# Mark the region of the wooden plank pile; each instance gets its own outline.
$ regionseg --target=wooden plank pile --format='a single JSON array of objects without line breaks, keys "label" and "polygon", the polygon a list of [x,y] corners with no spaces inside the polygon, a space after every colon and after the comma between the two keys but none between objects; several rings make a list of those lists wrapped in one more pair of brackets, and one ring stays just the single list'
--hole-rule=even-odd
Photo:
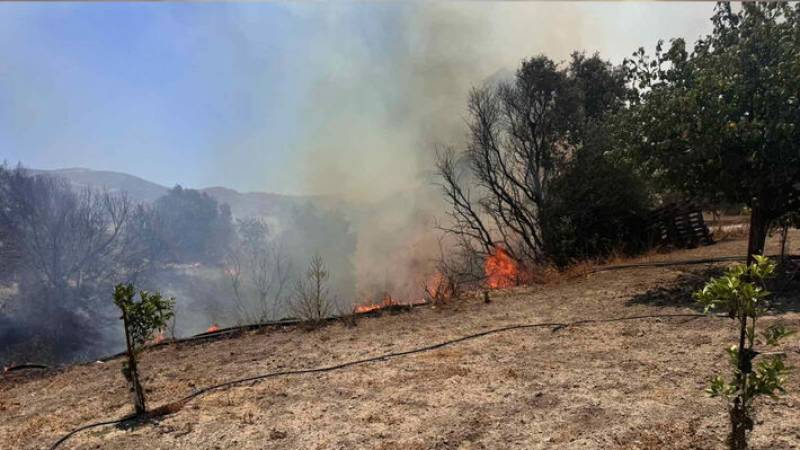
[{"label": "wooden plank pile", "polygon": [[667,246],[672,246],[680,248],[692,248],[702,245],[709,245],[714,243],[709,229],[705,224],[701,209],[691,204],[679,204],[673,203],[660,207],[652,212],[648,221],[652,241],[654,245]]}]

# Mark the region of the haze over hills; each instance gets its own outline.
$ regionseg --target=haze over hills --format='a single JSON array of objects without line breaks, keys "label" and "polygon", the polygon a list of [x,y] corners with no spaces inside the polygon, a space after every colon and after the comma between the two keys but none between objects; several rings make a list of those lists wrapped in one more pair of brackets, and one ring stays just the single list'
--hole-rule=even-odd
[{"label": "haze over hills", "polygon": [[[60,177],[65,179],[78,189],[89,187],[105,189],[115,192],[126,192],[132,201],[151,203],[168,192],[170,188],[133,175],[119,172],[81,168],[67,168],[50,170],[30,170],[35,174],[44,174]],[[255,216],[281,216],[290,212],[291,208],[311,202],[321,201],[324,197],[314,196],[290,195],[259,192],[250,192],[244,193],[225,187],[216,186],[198,189],[206,193],[219,202],[228,204],[233,214],[238,217]]]},{"label": "haze over hills", "polygon": [[169,188],[132,175],[118,172],[80,168],[66,168],[62,169],[46,170],[31,169],[30,172],[37,174],[43,174],[55,176],[68,180],[74,187],[79,188],[91,187],[107,189],[114,192],[127,192],[131,199],[137,202],[152,202],[167,192]]}]

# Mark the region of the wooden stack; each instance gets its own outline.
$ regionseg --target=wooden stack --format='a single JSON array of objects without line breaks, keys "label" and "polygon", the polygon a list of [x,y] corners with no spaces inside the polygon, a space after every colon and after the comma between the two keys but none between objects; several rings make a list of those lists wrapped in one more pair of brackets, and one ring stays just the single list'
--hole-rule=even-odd
[{"label": "wooden stack", "polygon": [[657,209],[651,213],[649,224],[650,231],[654,245],[671,246],[682,248],[692,248],[702,245],[709,245],[713,243],[711,234],[703,219],[702,212],[698,207],[690,204],[684,205],[672,203]]}]

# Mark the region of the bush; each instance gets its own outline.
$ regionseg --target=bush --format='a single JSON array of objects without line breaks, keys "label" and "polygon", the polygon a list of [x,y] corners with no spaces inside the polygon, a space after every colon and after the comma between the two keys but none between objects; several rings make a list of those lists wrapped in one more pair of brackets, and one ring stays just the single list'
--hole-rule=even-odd
[{"label": "bush", "polygon": [[579,154],[552,183],[541,217],[544,250],[546,255],[557,265],[562,267],[577,260],[607,256],[616,251],[620,251],[626,254],[634,254],[647,248],[646,223],[648,200],[646,185],[625,165],[602,155]]}]

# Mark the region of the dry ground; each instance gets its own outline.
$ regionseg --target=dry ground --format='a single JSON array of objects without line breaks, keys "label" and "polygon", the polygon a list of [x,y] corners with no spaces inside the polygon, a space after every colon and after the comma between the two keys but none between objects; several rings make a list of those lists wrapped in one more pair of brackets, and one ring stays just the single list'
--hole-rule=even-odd
[{"label": "dry ground", "polygon": [[[177,413],[127,431],[110,425],[80,433],[62,448],[167,449],[502,449],[506,448],[613,449],[722,448],[727,416],[722,401],[702,394],[710,376],[726,369],[724,348],[734,342],[736,334],[731,320],[715,318],[672,318],[610,323],[559,329],[525,329],[491,335],[438,350],[321,374],[291,376],[252,383],[198,397]],[[360,320],[354,329],[337,323],[313,332],[290,328],[271,330],[213,342],[164,346],[144,353],[142,365],[150,406],[159,406],[210,384],[272,371],[329,365],[389,352],[405,350],[511,324],[694,311],[687,292],[703,279],[706,265],[605,271],[567,282],[496,294],[491,305],[467,298],[440,308],[422,307],[407,313]],[[69,429],[91,422],[123,416],[131,411],[120,371],[121,359],[40,373],[12,373],[0,379],[0,449],[45,448]],[[786,396],[758,401],[758,421],[751,442],[759,449],[800,449],[800,373],[791,374]],[[644,259],[683,259],[744,253],[746,242],[739,240]],[[791,326],[800,330],[798,304],[787,300],[777,315]],[[791,366],[800,367],[800,340],[795,334],[786,341]]]}]

